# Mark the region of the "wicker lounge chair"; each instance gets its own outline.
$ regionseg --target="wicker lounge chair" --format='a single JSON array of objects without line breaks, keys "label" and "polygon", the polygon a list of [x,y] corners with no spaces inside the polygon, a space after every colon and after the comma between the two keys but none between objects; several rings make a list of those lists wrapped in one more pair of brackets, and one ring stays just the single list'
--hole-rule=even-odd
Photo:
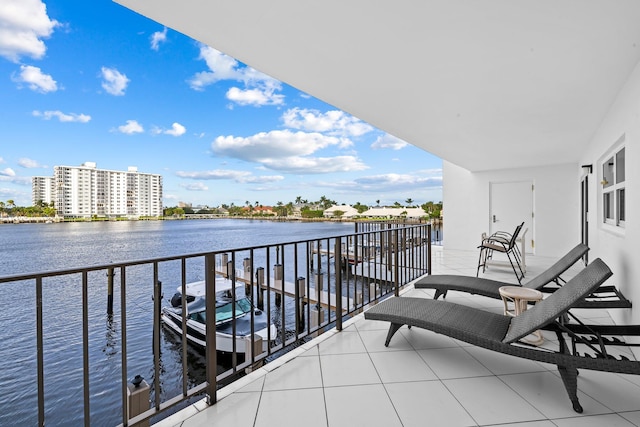
[{"label": "wicker lounge chair", "polygon": [[[455,275],[429,275],[417,281],[414,285],[416,289],[435,289],[434,299],[438,299],[441,295],[444,298],[449,290],[481,295],[497,299],[501,298],[498,290],[500,287],[514,284],[493,280],[469,276]],[[586,245],[580,243],[571,250],[549,268],[522,286],[548,293],[554,292],[566,282],[560,276],[583,257],[589,249]],[[576,308],[631,308],[631,302],[612,285],[602,286],[592,293],[584,300],[577,304]]]},{"label": "wicker lounge chair", "polygon": [[[556,364],[575,411],[580,413],[584,411],[577,398],[577,377],[579,368],[609,372],[640,374],[640,362],[623,358],[615,358],[606,351],[606,345],[627,345],[617,338],[607,338],[608,330],[612,330],[611,335],[640,335],[640,326],[617,327],[602,327],[602,331],[582,324],[573,325],[566,322],[568,311],[583,298],[601,285],[612,273],[602,260],[596,259],[576,276],[551,295],[517,317],[511,317],[463,305],[424,298],[392,297],[372,307],[364,313],[366,319],[391,322],[385,345],[389,346],[392,336],[404,325],[419,327],[494,351],[536,361]],[[558,348],[554,350],[529,346],[518,341],[539,329],[555,331],[558,341]]]}]

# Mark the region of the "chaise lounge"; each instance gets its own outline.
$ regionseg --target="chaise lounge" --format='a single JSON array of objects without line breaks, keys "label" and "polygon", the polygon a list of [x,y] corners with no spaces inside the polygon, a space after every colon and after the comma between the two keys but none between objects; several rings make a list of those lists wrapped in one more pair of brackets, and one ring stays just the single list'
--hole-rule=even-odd
[{"label": "chaise lounge", "polygon": [[[441,295],[444,299],[449,290],[481,295],[492,298],[500,299],[499,288],[508,285],[514,286],[515,284],[471,276],[455,275],[429,275],[417,281],[413,286],[417,289],[435,289],[434,299],[438,299]],[[549,268],[521,286],[547,293],[552,293],[566,282],[560,277],[565,272],[585,255],[589,249],[586,245],[580,243],[571,250]],[[585,299],[576,304],[576,308],[631,308],[631,302],[613,286],[602,286],[593,292]]]},{"label": "chaise lounge", "polygon": [[[494,351],[536,361],[556,364],[574,409],[578,413],[584,411],[577,398],[577,381],[578,369],[584,369],[640,375],[640,361],[612,357],[607,350],[607,346],[626,346],[617,336],[624,335],[640,336],[640,327],[601,327],[567,323],[570,309],[576,307],[581,300],[602,285],[612,274],[607,265],[600,259],[596,259],[558,290],[517,317],[511,317],[449,302],[423,298],[401,297],[392,297],[372,307],[364,313],[366,319],[391,322],[385,345],[389,346],[392,336],[404,325],[415,326]],[[558,339],[558,349],[532,347],[518,341],[539,329],[554,331]],[[616,337],[608,338],[608,334]]]}]

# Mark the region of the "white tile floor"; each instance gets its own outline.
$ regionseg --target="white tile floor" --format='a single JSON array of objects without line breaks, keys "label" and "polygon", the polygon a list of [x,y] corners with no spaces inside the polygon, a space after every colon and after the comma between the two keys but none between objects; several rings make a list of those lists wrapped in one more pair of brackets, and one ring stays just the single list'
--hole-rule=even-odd
[{"label": "white tile floor", "polygon": [[[367,320],[360,314],[346,323],[342,332],[331,331],[295,350],[219,391],[217,404],[209,407],[202,401],[156,424],[163,427],[193,427],[209,425],[234,426],[304,426],[308,427],[405,426],[580,426],[640,426],[640,377],[582,370],[578,379],[579,399],[585,411],[581,414],[574,412],[555,366],[496,353],[417,328],[402,328],[394,337],[388,348],[384,346],[388,323]],[[436,249],[433,255],[434,274],[476,274],[477,253]],[[450,292],[448,300],[498,312],[503,310],[502,301]],[[527,256],[527,278],[533,277],[556,260]],[[506,267],[492,265],[482,277],[514,282],[514,274]],[[592,323],[612,322],[607,312],[600,310],[580,310],[578,315]],[[431,291],[408,288],[403,295],[432,297]],[[554,337],[547,334],[547,345],[551,345]]]}]

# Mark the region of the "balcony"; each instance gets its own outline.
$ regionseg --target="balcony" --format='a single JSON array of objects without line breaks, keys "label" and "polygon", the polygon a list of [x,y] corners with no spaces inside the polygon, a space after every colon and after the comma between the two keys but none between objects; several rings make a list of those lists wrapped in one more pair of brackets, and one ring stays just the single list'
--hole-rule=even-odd
[{"label": "balcony", "polygon": [[[145,419],[157,420],[176,408],[190,403],[205,394],[214,400],[218,389],[266,362],[267,367],[276,365],[280,356],[334,327],[341,330],[343,321],[361,311],[365,305],[399,291],[400,286],[429,272],[430,225],[363,223],[355,234],[220,251],[116,263],[66,270],[0,277],[0,286],[25,291],[20,303],[35,313],[30,322],[19,322],[12,334],[34,341],[36,357],[31,357],[29,366],[11,365],[5,373],[10,378],[31,377],[24,398],[16,400],[15,393],[5,390],[0,400],[21,406],[12,416],[22,422],[55,425],[65,422],[88,425],[93,421],[131,425]],[[219,363],[216,350],[201,352],[195,367],[186,332],[162,328],[163,305],[167,305],[178,285],[186,295],[186,284],[203,280],[207,287],[205,332],[207,347],[227,352],[226,362]],[[224,298],[247,295],[257,309],[246,319],[232,322],[229,330],[219,337],[217,320],[219,279],[223,278],[235,290]],[[126,396],[130,381],[140,372],[149,379],[152,392],[143,414],[131,413]],[[246,338],[261,336],[252,319],[266,313],[269,330],[259,351]],[[232,347],[220,349],[215,340],[232,342]],[[250,321],[250,332],[240,330],[242,322]],[[58,349],[66,354],[60,365]],[[6,414],[0,414],[0,424],[7,420]],[[181,312],[183,324],[187,314]]]},{"label": "balcony", "polygon": [[[640,425],[640,377],[581,370],[578,381],[578,394],[585,411],[580,415],[573,411],[555,366],[512,357],[474,347],[418,328],[400,330],[389,348],[383,347],[389,324],[364,319],[362,314],[344,323],[342,332],[328,332],[219,391],[217,404],[209,407],[202,401],[157,423],[159,427],[216,425],[301,426],[469,426],[508,425],[565,426]],[[433,247],[433,274],[458,274],[475,275],[477,252],[447,250]],[[448,300],[502,313],[502,302],[483,297],[449,293]],[[606,310],[581,309],[576,314],[591,323],[610,324],[612,320]],[[531,256],[527,261],[527,277],[534,277],[556,260]],[[513,281],[513,274],[508,268],[492,267],[482,276],[498,280]],[[432,292],[412,289],[410,285],[402,295],[432,298]],[[579,266],[566,273],[570,277]],[[555,339],[545,332],[545,340]]]}]

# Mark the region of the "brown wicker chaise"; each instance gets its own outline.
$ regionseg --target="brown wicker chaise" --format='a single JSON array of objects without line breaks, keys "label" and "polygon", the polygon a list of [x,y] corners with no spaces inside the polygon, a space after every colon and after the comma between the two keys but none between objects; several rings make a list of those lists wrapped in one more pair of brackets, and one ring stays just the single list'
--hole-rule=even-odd
[{"label": "brown wicker chaise", "polygon": [[[398,329],[404,325],[419,327],[494,351],[541,362],[553,363],[557,366],[574,409],[579,414],[583,411],[577,396],[577,382],[578,368],[619,373],[640,374],[640,362],[623,358],[616,358],[608,354],[606,345],[628,345],[618,339],[605,337],[607,327],[603,327],[604,334],[590,326],[567,324],[568,310],[576,306],[579,301],[596,289],[613,274],[601,259],[596,259],[558,290],[517,317],[511,317],[445,301],[422,298],[392,297],[372,307],[364,313],[366,319],[392,322],[384,345],[389,346],[390,340]],[[558,349],[539,348],[524,344],[518,341],[538,329],[554,331],[558,339]],[[640,335],[638,326],[628,328],[629,335]],[[616,328],[614,335],[619,335],[624,329]]]},{"label": "brown wicker chaise", "polygon": [[[444,299],[449,290],[481,295],[492,298],[500,299],[499,288],[508,285],[514,286],[515,284],[471,276],[455,275],[428,275],[416,282],[414,286],[418,289],[435,289],[434,299],[438,299],[441,295]],[[566,282],[560,277],[565,272],[585,255],[589,249],[586,245],[579,243],[549,268],[521,286],[549,293],[553,292]],[[601,286],[578,304],[575,308],[631,308],[631,302],[613,286]]]}]

